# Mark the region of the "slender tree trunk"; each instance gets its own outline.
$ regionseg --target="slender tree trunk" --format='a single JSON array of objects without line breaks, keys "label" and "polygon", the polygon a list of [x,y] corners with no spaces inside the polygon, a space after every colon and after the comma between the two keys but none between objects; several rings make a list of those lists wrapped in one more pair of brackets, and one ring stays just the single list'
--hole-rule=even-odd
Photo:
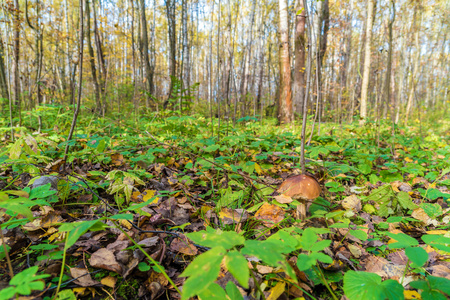
[{"label": "slender tree trunk", "polygon": [[288,9],[287,0],[279,0],[279,29],[280,43],[279,56],[280,78],[280,93],[278,101],[278,119],[279,123],[290,123],[292,120],[292,109],[291,86],[291,73],[290,66],[289,43]]},{"label": "slender tree trunk", "polygon": [[[40,15],[39,10],[39,0],[36,4],[36,12],[37,22],[36,27],[32,25],[29,19],[28,10],[28,1],[26,0],[25,3],[25,18],[28,25],[35,33],[35,55],[36,67],[35,84],[37,92],[37,103],[38,105],[42,103],[41,83],[40,82],[42,67],[43,56],[42,45],[43,38],[42,33],[42,29],[40,28],[39,19]],[[30,95],[31,98],[31,92]]]},{"label": "slender tree trunk", "polygon": [[13,32],[14,30],[13,37],[13,58],[14,56],[12,72],[13,82],[13,87],[12,89],[15,109],[20,113],[20,78],[19,74],[20,54],[20,8],[18,0],[14,0],[14,8],[15,10],[13,14]]},{"label": "slender tree trunk", "polygon": [[97,59],[99,67],[98,66],[99,74],[99,80],[100,92],[102,107],[102,115],[104,116],[106,112],[106,100],[107,70],[104,56],[102,43],[98,27],[97,20],[97,16],[95,4],[95,0],[92,0],[93,19],[94,29],[94,37],[97,53]]},{"label": "slender tree trunk", "polygon": [[149,51],[149,44],[148,37],[147,22],[145,10],[145,0],[140,0],[140,6],[141,12],[140,10],[141,22],[141,28],[140,47],[142,60],[144,67],[146,85],[148,94],[146,96],[146,107],[149,108],[150,106],[149,100],[152,93],[153,95],[153,71],[150,64]]},{"label": "slender tree trunk", "polygon": [[245,116],[247,113],[247,103],[248,85],[250,73],[250,63],[252,51],[253,33],[252,29],[253,29],[254,22],[255,16],[256,0],[252,0],[252,5],[250,13],[250,24],[248,24],[248,29],[246,38],[246,42],[244,58],[244,62],[241,83],[241,106],[242,104],[241,116]]},{"label": "slender tree trunk", "polygon": [[72,86],[73,86],[73,82],[71,81],[72,77],[72,65],[71,61],[72,53],[70,43],[70,37],[71,33],[69,28],[68,5],[67,0],[64,0],[64,14],[65,24],[66,34],[67,36],[65,40],[66,42],[66,63],[67,69],[62,70],[68,75],[64,75],[69,79],[69,84],[70,92],[73,93]]},{"label": "slender tree trunk", "polygon": [[[0,31],[0,85],[1,93],[0,95],[5,99],[9,100],[9,92],[7,78],[8,75],[5,67],[4,60],[5,53],[4,49],[2,33]],[[3,110],[4,109],[3,104],[0,108]],[[2,104],[4,103],[2,100]]]},{"label": "slender tree trunk", "polygon": [[390,18],[388,24],[388,39],[389,43],[387,63],[385,91],[386,99],[386,105],[391,102],[391,120],[394,125],[395,119],[395,97],[391,93],[391,80],[392,66],[393,32],[393,26],[395,19],[395,4],[394,0],[391,0],[391,13]]},{"label": "slender tree trunk", "polygon": [[[172,97],[172,94],[174,86],[174,80],[176,80],[176,52],[177,54],[176,41],[177,38],[176,33],[176,0],[165,0],[166,9],[168,24],[168,33],[170,53],[169,58],[169,72],[171,77],[170,84],[168,99]],[[168,100],[164,104],[164,108],[167,108]]]},{"label": "slender tree trunk", "polygon": [[[78,56],[79,58],[78,62],[79,64],[78,96],[77,101],[77,105],[74,111],[73,117],[70,130],[68,136],[63,159],[65,164],[67,160],[70,144],[70,140],[71,140],[76,126],[77,120],[81,105],[82,87],[83,63],[82,65],[83,59],[83,53],[84,31],[83,8],[83,0],[80,0],[80,16],[79,14],[80,22],[80,36]],[[88,7],[88,0],[86,0],[86,10]],[[57,289],[56,293],[57,295],[58,291]],[[74,66],[74,70],[76,69]],[[59,290],[59,284],[58,287]]]},{"label": "slender tree trunk", "polygon": [[96,110],[98,113],[102,113],[102,105],[100,97],[100,87],[98,81],[97,72],[95,64],[94,50],[93,49],[91,41],[90,16],[90,11],[89,0],[85,0],[86,27],[86,36],[89,55],[89,60],[91,68],[91,72],[94,85],[94,92],[96,104]]},{"label": "slender tree trunk", "polygon": [[187,93],[188,99],[190,99],[190,92],[189,88],[190,84],[190,55],[188,42],[189,38],[188,31],[188,26],[187,24],[189,12],[188,13],[187,2],[189,0],[182,0],[182,44],[183,42],[182,49],[182,63],[183,67],[182,74],[183,89],[185,89]]},{"label": "slender tree trunk", "polygon": [[415,42],[416,54],[414,60],[414,64],[411,77],[409,89],[409,95],[406,108],[405,115],[405,125],[407,124],[409,117],[410,112],[416,91],[416,87],[418,79],[419,68],[420,56],[419,30],[420,26],[420,21],[416,20],[420,18],[420,16],[416,17],[417,11],[417,5],[416,8],[414,20],[414,26],[415,30],[414,34]]},{"label": "slender tree trunk", "polygon": [[305,80],[305,65],[306,43],[305,29],[306,21],[306,13],[304,3],[305,0],[297,0],[296,12],[295,23],[295,63],[293,79],[294,79],[293,86],[293,108],[296,113],[302,115],[303,102],[304,98]]},{"label": "slender tree trunk", "polygon": [[361,96],[360,119],[360,123],[365,123],[367,116],[367,112],[368,92],[370,76],[371,54],[371,46],[372,30],[374,15],[374,10],[375,0],[367,0],[368,5],[367,14],[367,26],[365,42],[364,68],[362,84]]}]

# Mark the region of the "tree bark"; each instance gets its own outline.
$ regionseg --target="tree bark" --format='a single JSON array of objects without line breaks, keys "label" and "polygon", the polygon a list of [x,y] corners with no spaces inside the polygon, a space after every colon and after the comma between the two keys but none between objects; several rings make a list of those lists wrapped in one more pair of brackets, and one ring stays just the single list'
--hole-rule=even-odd
[{"label": "tree bark", "polygon": [[20,77],[19,73],[20,53],[20,8],[18,0],[14,0],[13,29],[14,32],[13,37],[13,55],[14,57],[12,69],[13,85],[12,91],[14,102],[14,106],[19,107],[20,112]]},{"label": "tree bark", "polygon": [[[171,99],[174,86],[174,80],[176,80],[176,51],[177,53],[176,44],[176,0],[165,0],[166,9],[168,24],[169,48],[170,48],[169,65],[169,73],[171,78],[169,91],[168,98]],[[164,108],[166,108],[168,103],[168,99],[164,104]]]},{"label": "tree bark", "polygon": [[150,95],[154,92],[153,75],[153,69],[151,68],[149,54],[149,44],[148,37],[147,22],[145,10],[145,0],[140,0],[140,5],[141,13],[140,11],[141,19],[141,36],[140,47],[143,65],[144,65],[145,79],[147,88],[146,89],[149,95],[146,95],[146,105],[148,109],[150,105],[149,101]]},{"label": "tree bark", "polygon": [[280,42],[279,57],[280,79],[280,93],[278,101],[278,120],[280,124],[285,123],[290,123],[292,120],[292,108],[291,85],[290,54],[289,56],[289,37],[288,14],[288,9],[287,0],[279,0],[279,32]]},{"label": "tree bark", "polygon": [[293,86],[293,108],[296,113],[302,115],[305,85],[305,65],[306,43],[305,29],[306,21],[306,12],[304,4],[304,0],[297,0],[296,12],[295,23],[295,63],[293,79],[294,79]]},{"label": "tree bark", "polygon": [[368,89],[369,85],[370,76],[371,54],[371,46],[372,30],[374,15],[374,10],[375,0],[367,0],[368,5],[367,14],[367,27],[365,41],[364,69],[362,84],[361,96],[360,117],[360,122],[361,124],[365,123],[367,116]]},{"label": "tree bark", "polygon": [[[0,33],[0,84],[1,94],[0,94],[2,98],[9,100],[9,92],[7,80],[7,71],[5,67],[4,60],[4,49],[2,33]],[[3,104],[1,108],[3,111]],[[2,100],[2,104],[4,103]]]},{"label": "tree bark", "polygon": [[91,41],[90,17],[90,11],[89,0],[85,0],[86,27],[86,36],[89,56],[89,60],[91,68],[91,73],[94,85],[94,92],[96,104],[96,111],[99,113],[103,112],[102,111],[102,105],[100,97],[100,88],[98,80],[96,67],[95,64],[94,52]]},{"label": "tree bark", "polygon": [[246,38],[246,42],[244,58],[244,64],[242,74],[240,90],[241,90],[241,103],[242,107],[241,114],[241,118],[247,114],[246,109],[247,111],[247,97],[248,91],[249,73],[251,56],[252,52],[252,48],[253,36],[252,31],[254,23],[255,16],[256,0],[252,0],[252,6],[250,12],[250,23],[248,29]]}]

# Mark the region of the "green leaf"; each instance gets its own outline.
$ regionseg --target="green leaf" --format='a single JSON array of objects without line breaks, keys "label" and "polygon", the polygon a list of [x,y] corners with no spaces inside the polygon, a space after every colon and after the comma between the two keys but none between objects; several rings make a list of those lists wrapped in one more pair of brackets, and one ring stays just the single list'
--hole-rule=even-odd
[{"label": "green leaf", "polygon": [[442,277],[428,276],[427,275],[426,280],[420,280],[411,282],[410,285],[412,287],[419,290],[422,290],[422,299],[449,299],[437,291],[440,291],[450,296],[450,280]]},{"label": "green leaf", "polygon": [[331,240],[323,240],[315,243],[310,249],[310,251],[314,251],[316,252],[321,251],[330,246],[331,242]]},{"label": "green leaf", "polygon": [[10,287],[4,288],[1,290],[0,291],[0,299],[3,300],[7,300],[13,298],[16,294],[16,288],[11,286]]},{"label": "green leaf", "polygon": [[405,249],[405,253],[408,258],[419,267],[421,267],[427,262],[428,258],[428,253],[423,248],[419,247],[408,247],[406,248]]},{"label": "green leaf", "polygon": [[267,241],[274,241],[280,245],[280,252],[286,254],[291,252],[295,250],[298,243],[298,240],[288,232],[284,230],[279,230],[279,231],[268,238]]},{"label": "green leaf", "polygon": [[363,241],[367,240],[368,238],[368,236],[366,232],[362,230],[351,230],[350,228],[349,233],[349,234]]},{"label": "green leaf", "polygon": [[148,264],[144,262],[140,262],[138,265],[138,269],[142,272],[145,272],[150,270],[151,268]]},{"label": "green leaf", "polygon": [[297,262],[297,267],[298,267],[300,271],[305,271],[309,269],[317,263],[315,262],[317,262],[315,258],[309,255],[302,253],[298,255]]},{"label": "green leaf", "polygon": [[207,288],[200,293],[198,295],[200,300],[220,300],[227,299],[227,296],[225,292],[222,288],[221,286],[216,283],[211,283]]},{"label": "green leaf", "polygon": [[358,272],[350,270],[345,273],[344,278],[344,291],[349,300],[374,300],[387,299],[391,300],[404,299],[403,290],[405,289],[397,281],[390,279],[383,282],[381,281],[381,277],[377,274],[365,272]]},{"label": "green leaf", "polygon": [[439,290],[445,293],[450,296],[450,280],[446,278],[443,277],[427,276],[427,278],[431,288],[434,289]]},{"label": "green leaf", "polygon": [[77,300],[77,299],[74,293],[71,289],[67,289],[60,291],[56,296],[56,300]]},{"label": "green leaf", "polygon": [[10,280],[10,285],[16,286],[16,292],[22,295],[27,295],[31,294],[32,290],[43,290],[45,286],[43,281],[37,281],[37,280],[49,277],[51,276],[48,274],[36,275],[38,270],[38,266],[34,266],[29,268],[17,274]]},{"label": "green leaf", "polygon": [[419,245],[418,241],[415,239],[403,233],[394,234],[394,233],[387,232],[386,235],[387,235],[398,242],[394,243],[388,245],[390,249],[406,248],[406,247]]},{"label": "green leaf", "polygon": [[420,206],[430,218],[434,219],[437,217],[438,217],[443,214],[442,207],[437,203],[432,203],[434,204],[428,203],[421,203]]},{"label": "green leaf", "polygon": [[244,300],[244,299],[238,288],[236,286],[232,281],[229,281],[226,286],[226,292],[229,298],[233,300]]},{"label": "green leaf", "polygon": [[314,252],[310,254],[310,257],[314,259],[324,263],[331,264],[333,261],[333,259],[329,256],[323,253],[318,252]]},{"label": "green leaf", "polygon": [[450,238],[440,235],[425,235],[420,238],[424,241],[424,242],[431,246],[436,248],[450,253],[450,246],[447,245],[450,244]]},{"label": "green leaf", "polygon": [[67,249],[74,245],[77,240],[90,229],[96,225],[100,227],[104,227],[107,226],[98,220],[92,220],[90,221],[83,221],[75,223],[66,223],[62,225],[59,227],[59,231],[69,231],[67,240],[65,245],[65,249]]},{"label": "green leaf", "polygon": [[196,257],[183,272],[180,277],[190,277],[185,282],[183,286],[182,299],[184,300],[197,295],[208,288],[208,286],[214,282],[219,274],[220,270],[220,265],[224,255],[225,255],[226,251],[223,247],[218,246]]},{"label": "green leaf", "polygon": [[303,233],[301,239],[300,244],[302,249],[306,251],[310,251],[310,249],[314,246],[318,239],[318,237],[311,228],[306,228]]},{"label": "green leaf", "polygon": [[214,152],[220,148],[220,145],[214,144],[215,145],[211,145],[205,148],[204,151],[210,153],[210,152]]},{"label": "green leaf", "polygon": [[18,198],[14,199],[9,199],[12,201],[0,201],[0,208],[6,209],[11,211],[15,213],[24,215],[29,221],[33,220],[33,215],[31,211],[28,207],[13,201],[17,201]]},{"label": "green leaf", "polygon": [[228,250],[236,246],[244,243],[245,238],[239,235],[234,231],[223,231],[219,229],[212,232],[203,231],[188,233],[185,235],[195,243],[203,246],[212,248],[218,246],[222,247]]},{"label": "green leaf", "polygon": [[257,257],[267,264],[271,266],[278,267],[282,267],[291,278],[295,279],[296,276],[293,270],[290,266],[286,261],[285,258],[280,251],[283,251],[279,244],[274,240],[268,241],[246,240],[244,244],[244,248],[241,249],[241,253],[246,255],[255,256]]},{"label": "green leaf", "polygon": [[117,219],[124,220],[133,220],[133,214],[130,214],[125,213],[121,214],[117,214],[110,217],[108,218],[110,219],[114,219],[119,220]]},{"label": "green leaf", "polygon": [[57,193],[57,191],[50,189],[51,187],[51,183],[47,183],[47,184],[33,188],[30,193],[29,198],[30,200],[35,199],[44,199],[48,197]]},{"label": "green leaf", "polygon": [[241,286],[248,288],[249,275],[249,271],[246,258],[239,252],[234,250],[227,253],[225,257],[225,265],[229,272],[234,276]]},{"label": "green leaf", "polygon": [[418,207],[417,205],[413,203],[411,198],[407,192],[400,191],[397,195],[400,206],[404,209],[410,209],[412,210],[417,208]]}]

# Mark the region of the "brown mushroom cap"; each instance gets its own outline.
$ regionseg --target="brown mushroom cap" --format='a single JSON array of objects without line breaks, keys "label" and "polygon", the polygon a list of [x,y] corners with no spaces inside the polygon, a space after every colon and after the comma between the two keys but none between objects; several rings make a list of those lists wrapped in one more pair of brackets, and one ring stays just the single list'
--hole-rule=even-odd
[{"label": "brown mushroom cap", "polygon": [[299,199],[308,200],[312,200],[316,198],[320,195],[321,189],[319,184],[316,179],[308,175],[303,174],[301,175],[294,176],[287,179],[282,183],[277,191],[279,193],[297,200]]}]

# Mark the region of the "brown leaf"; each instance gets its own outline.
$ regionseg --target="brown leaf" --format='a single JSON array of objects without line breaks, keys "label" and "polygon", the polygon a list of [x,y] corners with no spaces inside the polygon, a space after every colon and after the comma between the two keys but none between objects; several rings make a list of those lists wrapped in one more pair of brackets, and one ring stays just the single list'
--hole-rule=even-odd
[{"label": "brown leaf", "polygon": [[114,164],[116,166],[120,166],[124,163],[124,159],[122,154],[118,153],[116,153],[111,155],[111,160],[112,164]]},{"label": "brown leaf", "polygon": [[262,220],[264,225],[268,227],[270,227],[277,223],[281,222],[284,218],[284,210],[278,206],[277,205],[273,205],[266,202],[259,208],[255,215],[255,219]]},{"label": "brown leaf", "polygon": [[84,287],[93,286],[99,284],[99,282],[92,279],[90,275],[88,270],[84,268],[70,268],[70,272],[72,277],[75,279],[74,282],[79,285]]},{"label": "brown leaf", "polygon": [[354,195],[351,195],[342,200],[342,205],[344,209],[348,210],[352,210],[356,212],[359,212],[361,209],[361,201],[358,196]]},{"label": "brown leaf", "polygon": [[92,254],[91,258],[89,260],[89,264],[90,262],[91,266],[95,267],[112,271],[120,274],[122,273],[122,269],[121,265],[117,262],[113,253],[113,252],[105,248],[102,248]]},{"label": "brown leaf", "polygon": [[137,243],[143,247],[150,247],[154,246],[158,243],[159,239],[158,235],[153,237],[147,238]]},{"label": "brown leaf", "polygon": [[281,194],[277,196],[274,196],[275,200],[280,203],[285,204],[291,203],[293,200],[292,198],[283,194]]},{"label": "brown leaf", "polygon": [[198,252],[198,250],[193,244],[186,240],[183,240],[179,238],[175,238],[171,243],[170,245],[170,249],[173,251],[188,255],[196,255]]},{"label": "brown leaf", "polygon": [[239,223],[246,221],[248,218],[248,214],[245,210],[241,209],[236,209],[222,208],[218,215],[224,225],[227,225]]}]

